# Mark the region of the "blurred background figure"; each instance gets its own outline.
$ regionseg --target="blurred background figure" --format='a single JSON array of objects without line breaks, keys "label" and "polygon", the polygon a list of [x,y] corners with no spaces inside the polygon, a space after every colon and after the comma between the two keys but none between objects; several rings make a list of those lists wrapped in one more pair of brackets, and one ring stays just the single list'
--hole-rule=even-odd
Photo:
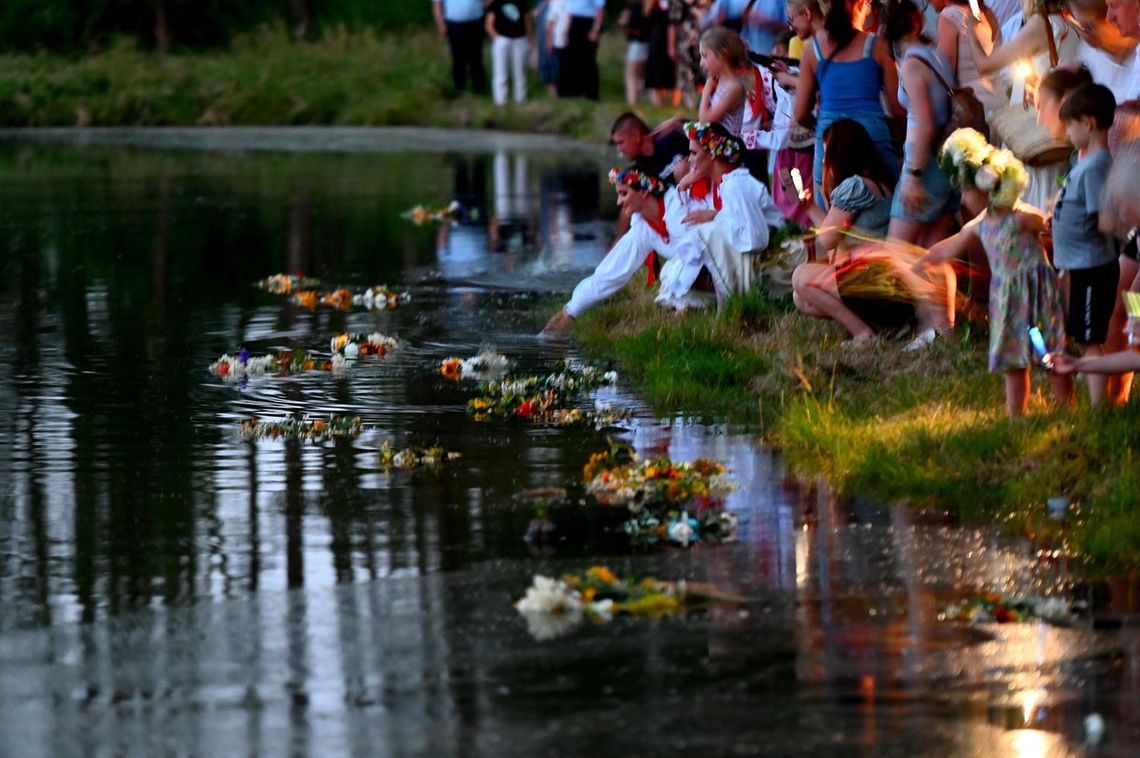
[{"label": "blurred background figure", "polygon": [[628,0],[619,19],[619,25],[624,29],[627,42],[627,51],[624,68],[624,79],[627,104],[634,105],[638,102],[641,92],[645,85],[646,66],[649,56],[649,27],[644,10],[645,0]]},{"label": "blurred background figure", "polygon": [[605,0],[565,0],[569,21],[566,46],[559,50],[558,97],[583,97],[593,100],[599,100],[599,73],[597,59],[597,49],[603,25],[605,10]]},{"label": "blurred background figure", "polygon": [[699,41],[703,17],[708,8],[708,0],[670,0],[669,17],[669,56],[677,65],[677,87],[680,91],[682,103],[687,109],[694,109],[699,101],[698,84],[703,81],[699,66]]},{"label": "blurred background figure", "polygon": [[552,96],[556,95],[557,75],[557,57],[554,44],[556,22],[559,16],[560,9],[564,12],[565,5],[564,0],[540,0],[535,10],[536,43],[534,47],[534,63],[538,71],[539,81],[546,86],[548,93]]},{"label": "blurred background figure", "polygon": [[[751,52],[762,54],[776,54],[773,49],[780,34],[788,30],[788,11],[786,0],[752,0],[746,7],[742,19],[741,36]],[[786,50],[778,55],[787,56]]]},{"label": "blurred background figure", "polygon": [[649,32],[648,39],[646,78],[646,86],[651,104],[659,106],[673,102],[676,83],[677,65],[670,51],[669,41],[670,37],[669,0],[643,0],[643,10]]},{"label": "blurred background figure", "polygon": [[481,0],[433,0],[433,14],[440,36],[448,40],[452,61],[452,77],[455,94],[459,93],[466,89],[469,76],[472,91],[478,94],[485,93],[487,89],[486,75],[483,59],[483,22],[484,8]]},{"label": "blurred background figure", "polygon": [[526,60],[531,40],[534,34],[533,17],[528,7],[528,0],[492,0],[486,9],[485,28],[492,41],[492,92],[495,103],[501,105],[507,103],[509,78],[513,86],[513,101],[519,103],[526,101],[527,89]]}]

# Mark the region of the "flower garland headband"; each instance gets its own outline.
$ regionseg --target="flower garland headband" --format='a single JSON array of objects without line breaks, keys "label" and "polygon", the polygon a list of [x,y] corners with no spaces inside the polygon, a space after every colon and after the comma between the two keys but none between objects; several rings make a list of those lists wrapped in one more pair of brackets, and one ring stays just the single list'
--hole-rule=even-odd
[{"label": "flower garland headband", "polygon": [[707,122],[686,122],[683,127],[685,133],[689,139],[694,141],[714,157],[724,160],[731,165],[739,165],[743,159],[744,145],[739,139],[725,132],[713,129],[714,125]]},{"label": "flower garland headband", "polygon": [[609,173],[609,181],[613,186],[624,185],[630,187],[638,191],[645,192],[655,196],[662,196],[666,190],[665,185],[657,178],[631,166],[627,168],[614,168]]},{"label": "flower garland headband", "polygon": [[972,186],[989,195],[989,206],[1008,208],[1014,205],[1030,180],[1022,163],[1008,150],[995,148],[987,142],[984,136],[975,130],[967,128],[961,128],[956,130],[947,138],[939,152],[940,166],[949,176],[954,187]]}]

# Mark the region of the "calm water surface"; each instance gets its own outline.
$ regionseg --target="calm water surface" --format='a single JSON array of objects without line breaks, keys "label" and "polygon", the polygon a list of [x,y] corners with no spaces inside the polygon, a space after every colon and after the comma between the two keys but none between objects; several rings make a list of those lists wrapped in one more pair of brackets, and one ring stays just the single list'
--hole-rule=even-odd
[{"label": "calm water surface", "polygon": [[[842,503],[786,480],[780,463],[737,429],[654,417],[624,385],[602,395],[638,413],[620,436],[645,454],[719,458],[742,486],[726,503],[741,519],[737,544],[680,551],[632,551],[593,510],[568,508],[559,544],[539,550],[522,541],[533,511],[513,497],[526,488],[575,486],[584,462],[607,443],[599,433],[471,422],[464,409],[471,392],[432,373],[440,359],[492,347],[517,359],[521,371],[546,371],[560,358],[581,357],[573,343],[534,338],[558,297],[601,258],[613,229],[605,159],[596,151],[425,147],[416,153],[311,152],[309,143],[274,142],[277,152],[0,143],[0,710],[0,755],[91,754],[552,754],[675,753],[1065,755],[1086,750],[1083,717],[1097,711],[1109,724],[1099,754],[1127,754],[1139,735],[1140,666],[1133,627],[1095,632],[1087,620],[1067,629],[1033,625],[978,629],[943,623],[937,615],[966,591],[986,587],[1029,593],[1068,587],[1064,566],[982,531],[917,521],[905,511]],[[623,620],[539,644],[511,608],[535,572],[557,574],[599,561],[625,571],[713,581],[754,604],[657,622]],[[380,360],[362,360],[345,374],[263,379],[241,389],[210,377],[205,368],[223,352],[322,347],[345,331],[396,334],[407,347]],[[301,272],[358,288],[384,283],[412,291],[413,302],[386,312],[311,313],[254,290],[252,282],[277,272]],[[238,421],[299,411],[360,413],[370,430],[357,440],[317,445],[239,441]],[[464,456],[442,471],[383,473],[375,456],[384,439],[397,445],[443,443]],[[416,203],[444,205],[455,196],[476,213],[452,229],[413,226],[398,216]]]}]

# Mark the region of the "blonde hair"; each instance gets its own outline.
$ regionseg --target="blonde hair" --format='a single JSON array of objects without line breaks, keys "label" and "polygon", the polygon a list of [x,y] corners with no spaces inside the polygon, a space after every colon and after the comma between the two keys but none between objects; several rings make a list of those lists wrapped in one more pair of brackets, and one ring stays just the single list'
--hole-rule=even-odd
[{"label": "blonde hair", "polygon": [[722,58],[730,69],[735,70],[741,69],[750,65],[746,46],[738,34],[733,30],[720,26],[707,29],[700,37],[700,47],[704,48]]}]

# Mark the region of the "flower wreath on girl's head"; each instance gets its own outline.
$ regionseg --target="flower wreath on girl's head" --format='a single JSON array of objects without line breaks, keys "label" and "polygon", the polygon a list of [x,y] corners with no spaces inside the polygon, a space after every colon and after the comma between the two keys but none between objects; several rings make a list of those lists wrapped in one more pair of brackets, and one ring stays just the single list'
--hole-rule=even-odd
[{"label": "flower wreath on girl's head", "polygon": [[956,130],[947,138],[939,152],[940,167],[946,172],[955,187],[972,186],[989,195],[989,206],[1008,208],[1014,205],[1030,181],[1022,163],[1008,150],[995,148],[986,141],[985,137],[975,130],[966,128]]},{"label": "flower wreath on girl's head", "polygon": [[609,182],[615,186],[624,185],[641,192],[646,192],[657,197],[663,195],[667,187],[657,178],[631,166],[627,168],[614,168],[609,173]]},{"label": "flower wreath on girl's head", "polygon": [[686,122],[683,127],[686,136],[711,154],[715,158],[724,160],[731,165],[739,165],[743,159],[744,146],[741,140],[721,130],[713,129],[714,125],[707,122]]}]

